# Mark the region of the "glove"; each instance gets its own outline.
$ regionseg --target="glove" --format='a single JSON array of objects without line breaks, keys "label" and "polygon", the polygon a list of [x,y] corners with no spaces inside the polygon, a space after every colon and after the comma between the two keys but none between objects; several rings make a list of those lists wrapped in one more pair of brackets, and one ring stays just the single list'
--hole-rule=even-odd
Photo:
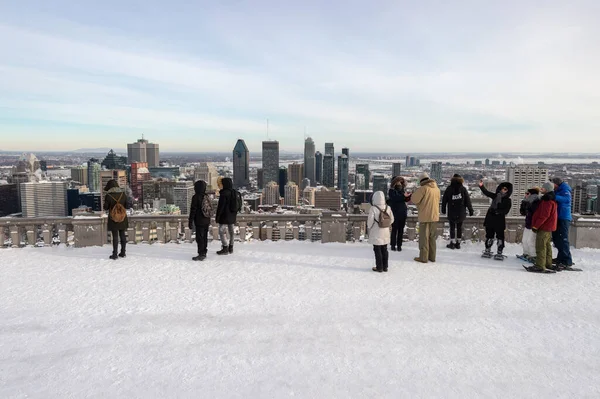
[{"label": "glove", "polygon": [[538,231],[538,229],[536,228],[532,228],[532,231],[535,233],[539,232]]},{"label": "glove", "polygon": [[473,212],[470,211],[469,214],[469,216],[473,217],[471,216],[473,216]]}]

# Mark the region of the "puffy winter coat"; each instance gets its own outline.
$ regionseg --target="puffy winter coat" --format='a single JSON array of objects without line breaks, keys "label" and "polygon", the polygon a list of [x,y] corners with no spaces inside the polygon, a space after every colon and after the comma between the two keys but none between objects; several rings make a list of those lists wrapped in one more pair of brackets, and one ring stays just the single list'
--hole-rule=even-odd
[{"label": "puffy winter coat", "polygon": [[395,219],[401,219],[407,217],[407,203],[410,199],[410,197],[405,197],[405,192],[403,186],[397,186],[398,188],[393,187],[389,189],[388,193],[389,201],[389,205],[394,215]]},{"label": "puffy winter coat", "polygon": [[530,194],[528,197],[522,200],[520,208],[520,214],[525,217],[525,226],[528,230],[532,228],[532,216],[536,209],[539,204],[540,198],[538,194]]},{"label": "puffy winter coat", "polygon": [[[502,231],[506,229],[506,216],[510,211],[512,204],[510,197],[512,195],[513,185],[508,182],[502,182],[497,188],[495,193],[492,193],[483,186],[480,187],[483,194],[492,199],[492,205],[488,210],[484,222],[485,227],[493,228],[496,231]],[[500,193],[503,187],[505,187],[509,190],[501,200],[496,209],[493,208],[493,202]]]},{"label": "puffy winter coat", "polygon": [[131,201],[128,196],[125,190],[122,189],[117,186],[109,189],[105,197],[103,206],[104,210],[108,211],[109,216],[108,217],[107,229],[110,231],[121,230],[128,230],[128,216],[126,216],[124,220],[118,223],[112,220],[110,216],[110,211],[119,203],[125,207],[126,209],[131,208]]},{"label": "puffy winter coat", "polygon": [[428,179],[420,183],[422,185],[412,194],[411,201],[417,206],[418,212],[418,221],[423,223],[430,222],[439,222],[440,206],[440,201],[441,193],[435,181],[436,180]]},{"label": "puffy winter coat", "polygon": [[233,183],[231,178],[223,178],[222,181],[223,187],[220,191],[219,201],[217,206],[216,217],[215,219],[217,223],[222,224],[235,224],[237,216],[237,211],[231,209],[236,209],[232,202],[236,200],[235,193],[233,189]]},{"label": "puffy winter coat", "polygon": [[202,211],[202,205],[204,198],[206,195],[206,190],[207,184],[202,180],[198,180],[194,185],[195,194],[192,198],[189,219],[190,228],[192,227],[192,223],[196,226],[206,226],[210,224],[210,217],[205,217]]},{"label": "puffy winter coat", "polygon": [[557,209],[558,207],[555,201],[555,196],[554,192],[549,192],[543,195],[536,210],[533,214],[532,223],[532,229],[542,231],[551,232],[556,231],[558,215]]},{"label": "puffy winter coat", "polygon": [[467,208],[471,217],[474,212],[469,194],[463,184],[465,180],[461,177],[452,177],[450,187],[447,188],[442,199],[442,214],[446,214],[446,209],[448,212],[448,220],[455,222],[463,222],[466,217],[466,212]]},{"label": "puffy winter coat", "polygon": [[369,237],[368,242],[373,245],[386,245],[390,243],[390,228],[379,228],[378,221],[380,217],[380,209],[385,211],[387,208],[387,212],[390,216],[392,224],[394,221],[394,215],[390,208],[386,205],[385,194],[381,190],[374,193],[372,200],[372,205],[369,212],[367,223],[367,227],[369,231]]},{"label": "puffy winter coat", "polygon": [[572,190],[570,186],[566,182],[562,182],[554,192],[558,206],[558,219],[571,221],[572,219],[571,209],[572,201]]}]

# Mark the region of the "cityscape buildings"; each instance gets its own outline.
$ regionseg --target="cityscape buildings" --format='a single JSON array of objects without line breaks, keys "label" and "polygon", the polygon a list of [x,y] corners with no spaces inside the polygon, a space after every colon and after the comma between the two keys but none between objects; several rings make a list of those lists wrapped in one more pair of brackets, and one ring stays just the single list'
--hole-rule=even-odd
[{"label": "cityscape buildings", "polygon": [[192,181],[178,181],[173,190],[174,205],[179,207],[182,215],[187,215],[189,214],[192,198],[194,194],[194,187]]},{"label": "cityscape buildings", "polygon": [[438,184],[442,182],[442,162],[432,162],[431,164],[431,168],[430,175],[431,179],[435,180]]},{"label": "cityscape buildings", "polygon": [[402,163],[392,163],[392,177],[401,176],[402,172]]},{"label": "cityscape buildings", "polygon": [[[506,180],[513,184],[513,194],[512,192],[513,205],[510,212],[510,216],[520,216],[519,202],[524,198],[526,190],[533,187],[541,187],[544,183],[548,181],[548,169],[539,167],[527,166],[511,166],[506,169]],[[489,165],[489,159],[486,159],[486,165]]]},{"label": "cityscape buildings", "polygon": [[299,192],[299,188],[297,184],[293,182],[288,182],[285,186],[284,201],[284,205],[289,206],[297,206],[298,204]]},{"label": "cityscape buildings", "polygon": [[45,181],[43,182],[33,182],[20,184],[21,198],[21,204],[22,214],[24,218],[39,217],[48,217],[67,216],[67,182],[53,182]]},{"label": "cityscape buildings", "polygon": [[[322,209],[337,211],[341,209],[341,203],[342,195],[341,191],[337,190],[330,190],[323,187],[321,189],[317,189],[314,193],[314,204],[315,208]],[[343,156],[347,158],[344,154]]]},{"label": "cityscape buildings", "polygon": [[303,177],[303,168],[304,170],[303,164],[300,164],[295,162],[293,163],[288,165],[288,181],[293,182],[299,185],[302,183]]},{"label": "cityscape buildings", "polygon": [[159,149],[159,145],[152,143],[143,138],[139,139],[135,143],[127,144],[128,152],[128,163],[147,163],[148,167],[158,167],[160,162]]},{"label": "cityscape buildings", "polygon": [[100,177],[101,165],[99,160],[95,158],[91,158],[87,163],[87,170],[88,176],[87,180],[89,191],[94,192],[101,192],[101,182]]},{"label": "cityscape buildings", "polygon": [[127,157],[119,156],[111,149],[106,156],[102,162],[101,166],[106,169],[120,169],[125,170],[127,163]]},{"label": "cityscape buildings", "polygon": [[266,184],[265,188],[263,190],[263,197],[262,205],[279,205],[280,203],[279,188],[278,184],[274,181],[270,181],[270,182]]},{"label": "cityscape buildings", "polygon": [[250,157],[248,149],[243,139],[238,139],[235,146],[233,150],[233,180],[234,188],[250,187],[250,182],[249,161]]},{"label": "cityscape buildings", "polygon": [[388,179],[383,175],[374,175],[373,178],[373,192],[382,191],[387,198],[388,195]]},{"label": "cityscape buildings", "polygon": [[323,155],[321,152],[317,151],[315,154],[315,163],[316,161],[315,174],[316,184],[318,184],[322,183],[323,173]]},{"label": "cityscape buildings", "polygon": [[279,160],[279,141],[262,141],[262,160],[263,178],[263,182],[278,182]]},{"label": "cityscape buildings", "polygon": [[368,190],[371,178],[370,177],[369,164],[356,164],[355,171],[355,190]]},{"label": "cityscape buildings", "polygon": [[288,181],[288,171],[286,167],[282,166],[279,169],[278,179],[278,183],[280,192],[280,197],[284,197],[285,193],[285,187]]},{"label": "cityscape buildings", "polygon": [[310,136],[305,139],[304,152],[304,177],[309,179],[312,186],[316,186],[316,170],[315,149],[315,145],[313,140]]},{"label": "cityscape buildings", "polygon": [[348,199],[348,186],[349,160],[347,154],[343,154],[338,157],[338,188],[341,192],[343,198]]}]

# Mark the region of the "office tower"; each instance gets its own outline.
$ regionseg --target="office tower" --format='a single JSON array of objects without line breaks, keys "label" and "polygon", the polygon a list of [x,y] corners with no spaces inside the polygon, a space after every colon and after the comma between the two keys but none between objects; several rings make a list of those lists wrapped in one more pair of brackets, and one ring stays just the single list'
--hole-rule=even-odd
[{"label": "office tower", "polygon": [[342,154],[346,155],[348,158],[348,159],[350,158],[349,153],[349,148],[342,148]]},{"label": "office tower", "polygon": [[415,166],[418,166],[416,167],[420,166],[420,160],[421,159],[417,158],[415,160]]},{"label": "office tower", "polygon": [[401,176],[402,172],[402,163],[393,163],[392,166],[392,177]]},{"label": "office tower", "polygon": [[416,166],[416,158],[412,156],[409,159],[409,167],[413,167]]},{"label": "office tower", "polygon": [[207,186],[207,191],[214,191],[218,190],[218,185],[217,183],[219,175],[217,170],[213,163],[209,162],[201,162],[194,168],[194,181],[202,180],[206,182]]},{"label": "office tower", "polygon": [[[513,204],[509,216],[519,216],[519,207],[518,205],[525,195],[525,193],[529,188],[536,187],[541,187],[544,183],[548,181],[548,170],[549,169],[529,166],[515,166],[506,168],[506,180],[513,184],[513,191],[512,196]],[[485,160],[487,165],[489,160]]]},{"label": "office tower", "polygon": [[483,164],[484,163],[480,160],[476,160],[474,163],[475,166],[482,166]]},{"label": "office tower", "polygon": [[60,217],[67,216],[67,183],[63,182],[49,182],[35,183],[23,183],[20,185],[22,214],[24,218],[37,217]]},{"label": "office tower", "polygon": [[285,187],[284,192],[284,205],[289,206],[298,206],[299,188],[294,182],[288,182]]},{"label": "office tower", "polygon": [[146,140],[142,138],[143,139],[138,139],[136,143],[132,143],[127,145],[128,149],[128,163],[147,163],[149,167],[158,167],[160,159],[159,156],[159,144],[150,143]]},{"label": "office tower", "polygon": [[88,177],[87,179],[88,183],[89,191],[94,192],[98,192],[102,191],[100,186],[101,184],[100,177],[101,165],[99,160],[95,158],[91,158],[87,163],[87,169]]},{"label": "office tower", "polygon": [[264,172],[262,168],[258,168],[257,171],[257,188],[262,190],[262,189],[264,186]]},{"label": "office tower", "polygon": [[311,186],[311,183],[309,179],[307,178],[303,178],[302,183],[301,181],[300,189],[303,190],[307,187]]},{"label": "office tower", "polygon": [[87,193],[81,192],[77,188],[73,189],[67,189],[67,212],[68,216],[73,216],[73,210],[79,208],[88,208],[95,212],[102,211],[102,201],[103,201],[101,193],[97,192],[91,193]]},{"label": "office tower", "polygon": [[494,161],[492,161],[491,164],[493,166],[500,166],[500,161],[496,160]]},{"label": "office tower", "polygon": [[71,179],[74,184],[81,186],[88,186],[88,178],[87,167],[79,166],[80,167],[71,168]]},{"label": "office tower", "polygon": [[381,175],[374,175],[373,178],[373,192],[382,191],[387,198],[388,192],[388,180],[385,176]]},{"label": "office tower", "polygon": [[238,139],[234,147],[233,152],[233,180],[234,188],[250,187],[249,166],[249,151],[243,139]]},{"label": "office tower", "polygon": [[315,160],[316,164],[315,173],[316,184],[320,184],[322,183],[323,175],[323,156],[321,152],[317,151],[315,154]]},{"label": "office tower", "polygon": [[174,205],[179,207],[180,211],[182,215],[189,215],[192,199],[194,193],[194,189],[193,182],[189,181],[181,181],[177,182],[173,190],[174,196]]},{"label": "office tower", "polygon": [[262,141],[262,161],[263,177],[263,181],[268,183],[272,181],[276,183],[278,179],[279,161],[279,141]]},{"label": "office tower", "polygon": [[335,188],[335,173],[334,156],[330,154],[325,154],[323,160],[323,180],[322,185],[328,188]]},{"label": "office tower", "polygon": [[265,188],[263,190],[263,200],[262,205],[279,205],[280,203],[279,188],[278,184],[274,181],[270,181],[270,182],[266,184]]},{"label": "office tower", "polygon": [[325,150],[324,155],[330,155],[333,157],[335,156],[334,145],[334,143],[325,143]]},{"label": "office tower", "polygon": [[491,160],[487,159],[486,158],[485,163],[486,168],[490,166],[490,161]]},{"label": "office tower", "polygon": [[127,157],[119,156],[111,149],[106,156],[102,162],[101,166],[106,169],[118,169],[125,170],[127,163]]},{"label": "office tower", "polygon": [[280,193],[280,197],[284,197],[285,193],[285,185],[287,184],[288,180],[288,172],[287,168],[283,166],[279,168],[278,181],[277,180],[279,187]]},{"label": "office tower", "polygon": [[18,191],[19,188],[17,184],[0,184],[0,217],[2,217],[13,214],[20,212],[19,196]]},{"label": "office tower", "polygon": [[370,177],[369,164],[356,164],[355,173],[355,190],[369,190]]},{"label": "office tower", "polygon": [[120,188],[125,189],[127,188],[127,172],[124,170],[100,170],[100,182],[101,180],[100,186],[103,197],[106,193],[105,188],[108,181],[112,180],[116,180]]},{"label": "office tower", "polygon": [[302,192],[302,204],[308,206],[314,206],[315,204],[315,192],[318,190],[314,187],[306,187]]},{"label": "office tower", "polygon": [[442,162],[432,162],[431,165],[431,171],[430,175],[431,179],[435,179],[438,184],[441,183],[442,179]]},{"label": "office tower", "polygon": [[39,161],[40,169],[42,172],[47,172],[47,161],[43,160],[41,160]]},{"label": "office tower", "polygon": [[303,171],[304,167],[303,164],[300,164],[295,162],[293,163],[288,165],[288,181],[294,182],[298,185],[302,184],[303,176]]},{"label": "office tower", "polygon": [[148,167],[149,172],[152,178],[173,179],[178,179],[181,174],[181,168],[177,166],[173,167],[163,166],[161,167]]},{"label": "office tower", "polygon": [[152,180],[151,176],[148,169],[148,164],[144,162],[132,162],[131,165],[131,187],[132,191],[133,199],[137,200],[141,200],[142,196],[143,184],[146,181]]},{"label": "office tower", "polygon": [[342,193],[342,198],[348,198],[348,186],[349,160],[347,154],[343,154],[338,157],[338,188]]},{"label": "office tower", "polygon": [[142,184],[142,200],[143,206],[153,207],[154,200],[159,199],[164,199],[166,204],[170,205],[174,204],[174,189],[177,183],[173,181],[163,181],[151,180],[149,181],[144,181]]},{"label": "office tower", "polygon": [[315,149],[315,145],[313,140],[310,136],[305,139],[304,152],[304,173],[303,177],[308,178],[310,181],[312,186],[316,186],[316,170]]},{"label": "office tower", "polygon": [[411,166],[410,163],[410,156],[408,155],[407,154],[405,162],[405,166],[407,167]]},{"label": "office tower", "polygon": [[591,197],[588,192],[588,183],[580,181],[574,185],[572,195],[572,201],[571,205],[572,213],[577,214],[583,214],[587,213],[593,209],[588,209],[588,198],[592,198]]},{"label": "office tower", "polygon": [[[337,211],[341,209],[342,193],[338,190],[329,190],[323,187],[324,188],[319,189],[314,192],[315,200],[315,208],[322,209]],[[347,158],[345,154],[343,156]]]}]

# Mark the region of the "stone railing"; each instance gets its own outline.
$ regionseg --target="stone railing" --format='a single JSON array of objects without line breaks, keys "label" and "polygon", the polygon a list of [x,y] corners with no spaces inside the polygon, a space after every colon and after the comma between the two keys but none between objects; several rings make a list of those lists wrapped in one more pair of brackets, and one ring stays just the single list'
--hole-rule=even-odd
[{"label": "stone railing", "polygon": [[[367,215],[359,215],[338,213],[318,214],[239,214],[235,230],[236,241],[260,240],[295,240],[327,243],[332,242],[354,242],[368,239],[366,228]],[[42,218],[0,218],[0,235],[3,239],[1,247],[44,246],[62,244],[78,247],[97,246],[109,243],[111,238],[107,228],[107,217],[80,217]],[[176,216],[134,215],[129,217],[128,242],[133,243],[148,243],[191,242],[194,238],[194,232],[189,229],[186,215]],[[600,219],[581,218],[574,221],[571,227],[570,244],[576,248],[590,247],[600,249]],[[463,240],[480,241],[485,239],[484,217],[467,217],[463,225]],[[514,243],[521,242],[524,222],[522,217],[509,217],[507,221],[506,241]],[[404,234],[405,240],[418,240],[418,222],[416,216],[408,216]],[[214,240],[218,240],[218,227],[213,218],[209,230],[209,237]],[[448,237],[448,226],[444,217],[438,228],[438,235]]]}]

